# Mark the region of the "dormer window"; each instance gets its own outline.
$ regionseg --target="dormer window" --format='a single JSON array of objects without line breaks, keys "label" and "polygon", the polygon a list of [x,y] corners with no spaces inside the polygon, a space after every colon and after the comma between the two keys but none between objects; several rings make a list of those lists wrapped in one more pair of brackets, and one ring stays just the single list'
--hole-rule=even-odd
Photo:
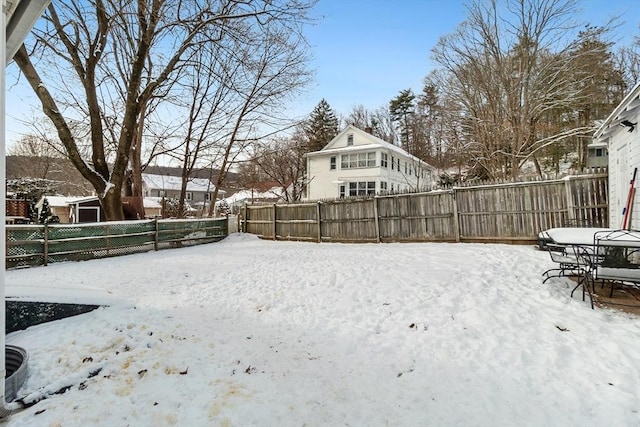
[{"label": "dormer window", "polygon": [[353,134],[348,134],[347,137],[347,146],[352,146],[353,144]]}]

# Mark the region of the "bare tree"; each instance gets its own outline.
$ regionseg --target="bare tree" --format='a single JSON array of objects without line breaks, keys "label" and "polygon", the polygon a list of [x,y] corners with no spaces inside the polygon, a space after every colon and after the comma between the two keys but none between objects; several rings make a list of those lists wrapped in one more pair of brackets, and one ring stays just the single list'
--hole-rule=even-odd
[{"label": "bare tree", "polygon": [[[234,109],[228,112],[232,120],[229,126],[225,128],[224,138],[220,138],[216,146],[218,175],[215,181],[213,196],[214,202],[228,172],[238,155],[244,153],[251,144],[269,135],[292,126],[287,120],[278,116],[277,112],[283,110],[285,101],[303,89],[309,82],[310,74],[306,67],[308,60],[305,39],[298,33],[292,33],[289,28],[284,27],[276,21],[270,21],[257,31],[247,26],[239,28],[239,32],[247,35],[247,39],[252,41],[236,39],[227,48],[239,59],[234,62],[235,68],[231,74],[238,77],[225,81],[233,90]],[[215,203],[211,203],[209,215],[213,216]],[[271,133],[265,129],[275,129]]]},{"label": "bare tree", "polygon": [[[53,123],[72,163],[95,188],[108,220],[124,219],[121,196],[133,148],[142,149],[138,146],[148,105],[155,98],[168,95],[176,80],[180,78],[188,60],[204,43],[218,43],[222,35],[241,27],[233,25],[243,23],[242,27],[254,31],[232,33],[238,45],[251,44],[258,28],[273,27],[277,24],[299,33],[299,25],[313,4],[290,0],[258,0],[250,2],[239,0],[185,2],[178,0],[154,0],[134,2],[126,0],[88,0],[84,2],[61,0],[51,4],[44,15],[46,25],[36,31],[36,46],[30,57],[24,45],[13,58],[42,103],[43,111]],[[73,121],[88,123],[89,129],[90,157],[82,156],[81,137],[74,130]],[[68,68],[61,67],[59,63],[66,63]]]},{"label": "bare tree", "polygon": [[620,48],[615,58],[616,63],[616,67],[622,71],[624,80],[628,88],[632,88],[636,83],[640,81],[640,36],[635,36],[633,43],[629,46],[624,46]]},{"label": "bare tree", "polygon": [[388,106],[382,106],[374,110],[370,110],[361,104],[353,107],[351,111],[342,121],[363,130],[369,128],[371,129],[373,135],[385,141],[393,144],[398,138],[396,134],[395,128]]},{"label": "bare tree", "polygon": [[269,145],[259,148],[252,160],[262,175],[277,183],[282,191],[283,199],[287,202],[293,202],[301,199],[305,188],[305,184],[303,180],[306,166],[305,162],[306,144],[306,139],[302,130],[298,129],[291,137],[273,140]]},{"label": "bare tree", "polygon": [[[570,37],[578,31],[571,20],[577,15],[577,0],[547,0],[533,3],[525,0],[477,1],[471,3],[467,20],[452,34],[441,38],[433,51],[433,57],[447,72],[451,79],[447,93],[461,109],[464,130],[472,144],[470,148],[474,163],[487,177],[506,176],[517,177],[523,163],[531,158],[539,148],[539,121],[551,111],[571,110],[572,106],[588,96],[584,85],[575,84],[576,49],[583,39]],[[585,134],[594,128],[591,124],[582,127],[577,133]],[[561,140],[566,129],[560,129],[557,140]]]}]

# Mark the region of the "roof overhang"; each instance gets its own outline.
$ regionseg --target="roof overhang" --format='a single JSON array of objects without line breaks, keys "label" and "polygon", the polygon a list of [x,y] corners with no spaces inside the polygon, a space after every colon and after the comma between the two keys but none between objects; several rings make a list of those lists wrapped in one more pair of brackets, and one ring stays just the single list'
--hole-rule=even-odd
[{"label": "roof overhang", "polygon": [[630,92],[625,97],[620,103],[600,126],[594,134],[594,139],[597,139],[609,136],[611,134],[624,129],[622,122],[635,115],[640,111],[640,82],[638,82]]},{"label": "roof overhang", "polygon": [[33,27],[35,23],[49,4],[51,0],[5,0],[6,28],[6,64],[11,60]]}]

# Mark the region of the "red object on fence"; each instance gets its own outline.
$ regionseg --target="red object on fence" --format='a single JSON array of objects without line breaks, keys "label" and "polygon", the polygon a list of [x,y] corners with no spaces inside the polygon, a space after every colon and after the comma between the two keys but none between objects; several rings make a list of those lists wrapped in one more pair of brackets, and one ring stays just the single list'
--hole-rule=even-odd
[{"label": "red object on fence", "polygon": [[634,170],[633,176],[630,182],[630,186],[628,195],[625,207],[623,209],[623,218],[622,229],[630,229],[630,222],[631,213],[635,192],[635,182],[637,174],[638,169],[637,166]]}]

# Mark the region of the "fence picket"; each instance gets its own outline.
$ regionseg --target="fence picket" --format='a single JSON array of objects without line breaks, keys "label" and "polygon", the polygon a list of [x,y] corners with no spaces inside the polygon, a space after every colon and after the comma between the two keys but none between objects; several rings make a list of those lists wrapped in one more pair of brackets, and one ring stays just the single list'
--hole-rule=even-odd
[{"label": "fence picket", "polygon": [[455,241],[535,242],[539,230],[570,225],[608,227],[607,188],[607,174],[588,175],[573,175],[564,179],[542,181],[538,180],[517,183],[511,182],[489,185],[469,185],[453,187],[446,191],[381,195],[371,198],[350,198],[315,202],[278,205],[277,237],[275,233],[275,207],[268,205],[244,205],[242,230],[266,238],[293,240],[361,242],[422,241]]}]

